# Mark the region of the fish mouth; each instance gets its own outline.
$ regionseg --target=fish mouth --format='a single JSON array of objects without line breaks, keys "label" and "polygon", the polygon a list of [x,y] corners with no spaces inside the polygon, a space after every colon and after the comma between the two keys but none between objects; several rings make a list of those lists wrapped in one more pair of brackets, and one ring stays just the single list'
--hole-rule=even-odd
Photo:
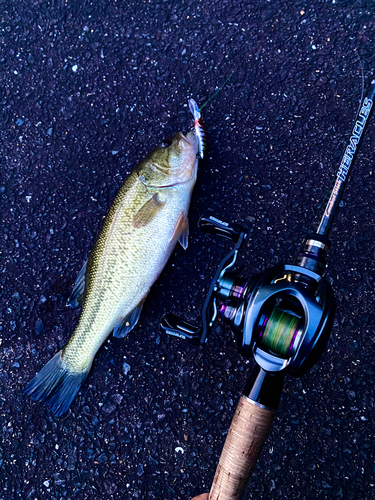
[{"label": "fish mouth", "polygon": [[196,134],[194,130],[189,132],[185,135],[181,132],[180,135],[181,139],[180,144],[181,145],[183,149],[193,148],[194,152],[195,150],[195,155],[198,151],[198,142]]},{"label": "fish mouth", "polygon": [[197,145],[197,138],[195,130],[191,130],[193,131],[188,132],[184,138],[192,145]]},{"label": "fish mouth", "polygon": [[196,174],[198,162],[197,158],[198,148],[198,141],[194,130],[184,135],[183,132],[178,132],[174,138],[174,146],[179,155],[180,155],[181,163],[176,172],[172,173],[171,178],[172,182],[164,185],[147,185],[147,187],[157,189],[170,188],[180,184],[184,184],[190,181],[195,174]]}]

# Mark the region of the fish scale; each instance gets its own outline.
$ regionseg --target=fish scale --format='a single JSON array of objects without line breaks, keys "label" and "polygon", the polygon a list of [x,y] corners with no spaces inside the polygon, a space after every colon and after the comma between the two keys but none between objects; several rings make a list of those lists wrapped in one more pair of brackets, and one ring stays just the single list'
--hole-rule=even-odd
[{"label": "fish scale", "polygon": [[[171,239],[173,229],[163,213],[162,225],[156,217],[152,223],[154,227],[138,230],[131,228],[131,220],[141,206],[135,197],[135,202],[129,207],[124,207],[120,205],[116,219],[111,226],[112,234],[110,251],[105,249],[105,245],[101,245],[95,250],[100,271],[92,280],[90,294],[75,333],[64,352],[64,359],[73,364],[80,360],[92,359],[87,356],[87,348],[91,351],[93,345],[100,347],[119,320],[134,308],[148,291],[148,286],[154,273],[154,267],[163,267],[167,248],[164,242]],[[171,198],[168,219],[174,220],[184,207],[179,203],[174,204]],[[147,258],[153,254],[153,267],[136,268],[136,263]],[[181,198],[178,192],[178,188],[174,188],[178,202]],[[157,235],[157,241],[149,236],[150,232]],[[124,211],[128,213],[126,220],[120,213]],[[88,365],[83,364],[79,371]],[[143,254],[140,260],[139,251]],[[108,308],[108,304],[112,304],[112,308]],[[159,244],[155,249],[155,242]],[[135,183],[140,183],[136,178]]]},{"label": "fish scale", "polygon": [[188,233],[187,215],[193,188],[196,183],[198,142],[196,134],[193,130],[185,136],[180,132],[157,148],[138,165],[122,186],[111,207],[85,267],[79,273],[70,302],[84,306],[77,326],[67,345],[50,360],[26,387],[26,392],[35,400],[45,402],[57,417],[67,411],[89,372],[96,353],[112,331],[115,337],[123,337],[133,329],[139,318],[144,301],[152,285],[160,274],[178,241],[186,248]]}]

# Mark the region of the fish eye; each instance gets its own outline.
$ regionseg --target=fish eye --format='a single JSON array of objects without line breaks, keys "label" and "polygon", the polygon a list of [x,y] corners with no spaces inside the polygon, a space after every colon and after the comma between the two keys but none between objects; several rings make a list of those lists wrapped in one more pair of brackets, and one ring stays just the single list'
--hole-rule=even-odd
[{"label": "fish eye", "polygon": [[161,143],[161,147],[165,148],[169,147],[172,143],[172,140],[168,139],[165,140]]}]

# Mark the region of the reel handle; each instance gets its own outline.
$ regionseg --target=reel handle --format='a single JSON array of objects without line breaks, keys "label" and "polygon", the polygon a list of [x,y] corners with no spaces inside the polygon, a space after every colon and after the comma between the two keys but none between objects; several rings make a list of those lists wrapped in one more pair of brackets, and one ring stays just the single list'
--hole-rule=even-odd
[{"label": "reel handle", "polygon": [[247,484],[249,476],[257,461],[269,432],[273,421],[275,411],[258,405],[246,396],[241,396],[230,427],[216,471],[212,486],[209,495],[209,500],[238,500]]},{"label": "reel handle", "polygon": [[211,283],[202,311],[202,324],[198,326],[188,322],[173,314],[165,314],[162,318],[160,326],[163,331],[172,336],[187,340],[194,345],[204,345],[206,342],[211,332],[213,323],[217,316],[216,296],[218,296],[218,286],[225,289],[222,293],[230,293],[233,285],[235,284],[233,280],[221,280],[227,270],[235,264],[238,253],[244,241],[247,237],[246,229],[241,226],[234,224],[231,225],[212,216],[200,218],[199,225],[200,229],[207,233],[224,237],[231,240],[236,243],[234,248],[227,254],[221,262],[217,271]]}]

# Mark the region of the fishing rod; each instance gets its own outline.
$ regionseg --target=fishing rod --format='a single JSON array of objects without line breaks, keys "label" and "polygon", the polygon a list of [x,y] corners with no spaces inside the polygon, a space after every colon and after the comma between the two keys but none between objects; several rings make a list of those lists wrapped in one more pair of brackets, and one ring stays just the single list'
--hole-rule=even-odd
[{"label": "fishing rod", "polygon": [[333,325],[335,309],[335,297],[331,286],[323,275],[327,266],[326,256],[330,247],[329,233],[351,170],[352,164],[371,111],[375,94],[375,78],[358,112],[352,133],[336,174],[334,184],[315,231],[306,234],[299,252],[293,264],[279,265],[250,278],[244,278],[232,270],[240,250],[247,237],[247,230],[239,225],[229,224],[212,216],[200,218],[199,226],[202,231],[231,240],[236,245],[221,262],[211,284],[202,311],[202,324],[198,326],[187,322],[173,314],[165,314],[161,321],[161,328],[167,334],[185,339],[196,345],[202,345],[206,343],[218,313],[235,334],[240,353],[247,358],[254,358],[256,366],[246,384],[233,418],[216,471],[209,497],[212,500],[234,500],[239,499],[264,445],[280,400],[286,373],[299,378],[316,363],[325,350]]}]

